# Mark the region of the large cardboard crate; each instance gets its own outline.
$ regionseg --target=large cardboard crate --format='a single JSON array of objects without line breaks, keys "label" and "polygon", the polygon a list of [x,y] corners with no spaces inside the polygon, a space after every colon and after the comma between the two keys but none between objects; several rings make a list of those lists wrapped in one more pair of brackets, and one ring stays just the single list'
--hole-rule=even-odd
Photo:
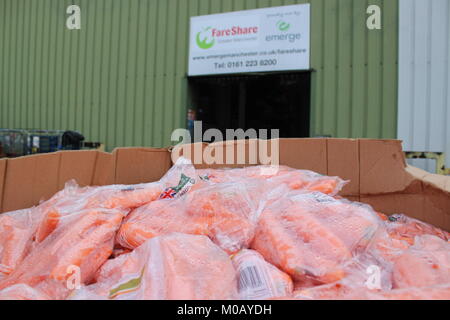
[{"label": "large cardboard crate", "polygon": [[161,178],[179,156],[192,157],[194,148],[199,148],[210,154],[224,154],[228,150],[244,150],[245,159],[236,164],[235,158],[227,164],[206,163],[201,159],[196,159],[196,168],[215,167],[236,167],[260,164],[264,163],[260,157],[250,157],[249,151],[267,144],[278,143],[280,164],[299,169],[306,169],[333,176],[338,176],[351,182],[342,190],[341,195],[351,200],[364,202],[373,206],[375,210],[388,214],[403,213],[450,231],[450,177],[431,174],[406,164],[400,141],[395,140],[346,139],[279,139],[267,141],[261,146],[257,140],[233,141],[210,144],[199,144],[185,145],[175,150],[171,148],[119,148],[110,153],[95,151],[69,151],[0,160],[0,212],[6,212],[33,206],[49,198],[64,187],[65,183],[74,178],[80,186],[118,184],[132,184],[155,181]]}]

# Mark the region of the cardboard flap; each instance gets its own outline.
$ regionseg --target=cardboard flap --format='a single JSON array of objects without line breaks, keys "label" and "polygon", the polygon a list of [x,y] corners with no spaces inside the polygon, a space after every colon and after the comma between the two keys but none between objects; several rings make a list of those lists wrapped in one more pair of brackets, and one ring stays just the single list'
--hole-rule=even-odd
[{"label": "cardboard flap", "polygon": [[63,189],[66,183],[72,179],[76,181],[79,186],[88,186],[92,184],[94,173],[97,155],[97,151],[93,150],[88,150],[86,151],[66,151],[60,152],[60,167],[58,181],[58,188]]},{"label": "cardboard flap", "polygon": [[150,148],[119,148],[114,150],[113,154],[115,158],[115,184],[134,184],[151,182],[159,180],[171,167],[171,160],[169,150],[164,148],[160,149]]},{"label": "cardboard flap", "polygon": [[0,212],[2,212],[2,206],[3,194],[5,178],[6,171],[7,165],[7,159],[0,159]]},{"label": "cardboard flap", "polygon": [[327,139],[279,139],[280,164],[288,166],[297,169],[304,169],[314,171],[326,175],[327,173]]},{"label": "cardboard flap", "polygon": [[383,194],[399,192],[405,190],[414,181],[414,177],[409,174],[405,169],[406,163],[401,145],[401,141],[395,140],[377,140],[363,139],[359,140],[360,160],[360,192],[362,195],[379,194]]},{"label": "cardboard flap", "polygon": [[107,185],[111,185],[115,183],[115,160],[114,156],[110,153],[102,152],[97,152],[97,155],[94,174],[92,180],[92,185],[99,186]]},{"label": "cardboard flap", "polygon": [[435,187],[448,193],[450,193],[450,177],[436,174],[429,174],[422,179],[425,183]]},{"label": "cardboard flap", "polygon": [[446,193],[450,193],[450,176],[439,175],[437,174],[432,174],[428,172],[418,168],[408,165],[405,170],[410,175],[416,180],[421,182],[423,185],[432,187],[440,190]]},{"label": "cardboard flap", "polygon": [[35,155],[12,159],[8,159],[7,168],[4,186],[3,212],[31,207],[38,204],[42,200],[47,200],[58,191],[58,175],[61,153],[51,153],[47,154]]},{"label": "cardboard flap", "polygon": [[371,195],[361,196],[360,199],[361,202],[371,205],[376,211],[386,214],[398,214],[402,213],[414,218],[424,221],[430,221],[427,217],[427,215],[424,210],[424,196],[420,194],[391,194],[387,195]]},{"label": "cardboard flap", "polygon": [[402,213],[408,216],[425,222],[448,231],[450,231],[450,198],[446,195],[433,188],[429,188],[422,193],[414,194],[405,194],[397,193],[385,195],[375,195],[361,196],[361,201],[370,205],[376,210],[383,213],[388,214]]},{"label": "cardboard flap", "polygon": [[423,215],[425,216],[423,220],[433,225],[437,226],[446,230],[450,232],[450,197],[448,193],[434,187],[428,184],[425,188],[423,195],[424,197],[424,211]]},{"label": "cardboard flap", "polygon": [[350,139],[328,139],[327,144],[327,164],[328,166],[327,175],[332,176],[337,176],[350,182],[343,188],[340,194],[344,196],[358,196],[360,193],[360,179],[359,175],[360,171],[359,158],[359,144],[358,140]]},{"label": "cardboard flap", "polygon": [[421,180],[430,173],[426,171],[416,167],[409,165],[407,165],[405,169],[407,173],[411,175],[415,179],[419,179]]}]

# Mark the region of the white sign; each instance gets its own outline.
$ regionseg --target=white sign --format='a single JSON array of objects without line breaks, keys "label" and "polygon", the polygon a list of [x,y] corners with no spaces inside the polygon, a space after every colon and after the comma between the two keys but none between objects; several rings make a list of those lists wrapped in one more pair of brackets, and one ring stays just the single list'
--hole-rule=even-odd
[{"label": "white sign", "polygon": [[253,72],[291,70],[305,70],[310,69],[310,4],[303,4],[218,14],[190,18],[189,76]]}]

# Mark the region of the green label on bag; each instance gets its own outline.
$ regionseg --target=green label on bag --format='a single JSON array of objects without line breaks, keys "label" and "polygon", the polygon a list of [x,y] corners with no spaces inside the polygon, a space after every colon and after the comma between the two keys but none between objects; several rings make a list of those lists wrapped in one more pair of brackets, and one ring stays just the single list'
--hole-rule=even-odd
[{"label": "green label on bag", "polygon": [[195,179],[193,179],[183,174],[181,174],[181,176],[179,184],[175,187],[170,187],[165,190],[160,196],[160,199],[171,199],[176,197],[177,196],[181,196],[187,192],[188,192],[190,188],[194,183],[195,185]]},{"label": "green label on bag", "polygon": [[180,181],[178,185],[178,186],[173,188],[177,193],[181,191],[184,188],[189,185],[189,186],[196,182],[195,181],[195,180],[183,174],[182,173]]},{"label": "green label on bag", "polygon": [[132,279],[122,284],[111,290],[109,295],[109,299],[114,299],[119,295],[135,291],[140,287],[145,270],[145,266],[141,272],[140,276],[137,278]]}]

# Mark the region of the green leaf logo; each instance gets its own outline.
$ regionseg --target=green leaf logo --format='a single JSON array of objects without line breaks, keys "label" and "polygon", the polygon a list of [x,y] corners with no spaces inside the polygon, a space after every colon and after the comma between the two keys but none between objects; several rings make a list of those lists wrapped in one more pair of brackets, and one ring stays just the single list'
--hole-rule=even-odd
[{"label": "green leaf logo", "polygon": [[280,21],[277,22],[277,26],[279,30],[284,32],[289,30],[289,29],[291,25],[288,23],[280,20]]},{"label": "green leaf logo", "polygon": [[202,40],[201,38],[202,34],[208,32],[211,28],[212,27],[207,27],[202,31],[198,32],[196,36],[196,42],[199,48],[204,49],[208,49],[212,48],[215,44],[215,39],[211,39],[213,40],[208,42],[208,38],[206,35]]}]

